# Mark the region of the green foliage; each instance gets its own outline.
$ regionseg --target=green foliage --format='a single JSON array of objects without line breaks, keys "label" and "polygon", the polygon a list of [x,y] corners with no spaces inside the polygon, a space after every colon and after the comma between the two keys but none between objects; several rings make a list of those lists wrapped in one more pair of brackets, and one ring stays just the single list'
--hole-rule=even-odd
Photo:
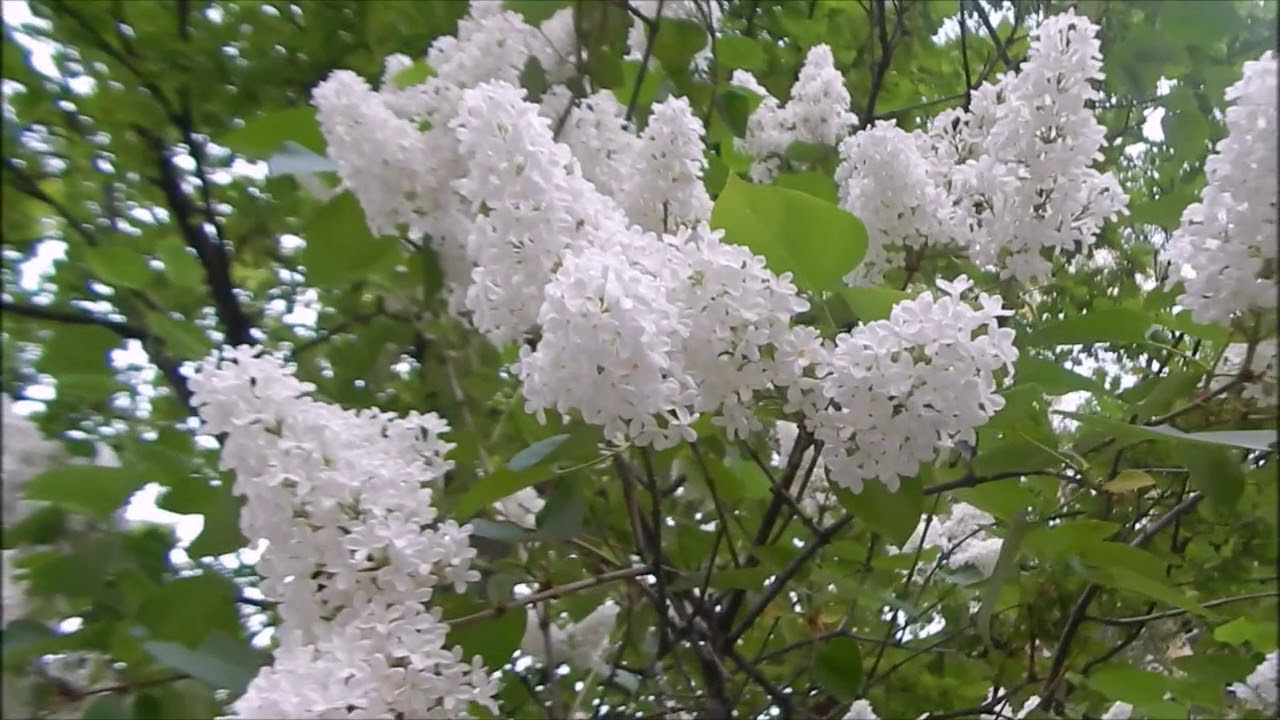
[{"label": "green foliage", "polygon": [[[1019,3],[984,26],[971,2],[964,64],[953,20],[960,3],[725,2],[718,32],[663,11],[646,66],[627,54],[632,18],[624,3],[508,0],[503,4],[533,24],[572,7],[586,77],[569,81],[577,97],[608,88],[642,129],[655,101],[681,94],[705,124],[713,226],[791,278],[813,305],[805,319],[828,336],[884,317],[937,278],[967,274],[1010,306],[1019,355],[1004,407],[967,446],[905,478],[895,494],[876,481],[800,518],[775,492],[775,484],[814,482],[773,467],[771,425],[786,398],[762,398],[756,412],[767,427],[738,444],[703,417],[697,442],[654,453],[611,445],[578,418],[528,415],[509,367],[519,348],[493,348],[447,311],[444,261],[426,241],[414,252],[398,237],[374,237],[352,193],[322,201],[301,188],[311,179],[336,184],[309,92],[335,68],[348,68],[377,85],[390,52],[412,59],[390,82],[408,88],[430,77],[423,50],[466,15],[466,2],[168,3],[30,3],[41,24],[6,28],[3,203],[4,391],[42,404],[32,420],[76,461],[32,477],[23,493],[38,506],[2,534],[32,608],[0,632],[6,677],[20,677],[45,714],[92,718],[218,717],[271,657],[258,632],[279,622],[271,602],[260,600],[238,517],[243,501],[194,423],[186,366],[223,343],[284,347],[319,398],[353,408],[438,412],[450,422],[454,467],[435,495],[443,517],[471,524],[483,579],[462,596],[440,586],[433,597],[453,623],[446,641],[500,674],[502,717],[562,715],[606,705],[628,715],[711,714],[705,700],[721,684],[741,717],[766,714],[783,688],[797,717],[839,717],[854,698],[869,698],[884,718],[976,711],[992,685],[1022,689],[1014,704],[1056,682],[1060,717],[1095,717],[1119,699],[1152,717],[1228,716],[1222,686],[1239,681],[1277,644],[1275,414],[1222,387],[1214,364],[1226,346],[1275,331],[1198,324],[1179,311],[1157,250],[1205,185],[1204,157],[1223,136],[1224,93],[1245,61],[1276,45],[1274,2],[1074,2],[1101,25],[1107,77],[1097,109],[1108,136],[1101,168],[1118,174],[1131,211],[1097,238],[1109,264],[1061,263],[1047,285],[1027,289],[932,245],[910,274],[900,269],[883,288],[843,288],[842,278],[867,254],[867,228],[837,206],[834,148],[796,143],[771,186],[745,181],[751,162],[737,146],[761,97],[727,83],[739,68],[784,101],[809,47],[828,44],[862,123],[891,118],[907,131],[921,127],[1027,52],[1026,19],[1063,3]],[[663,573],[590,586],[546,603],[555,612],[581,620],[608,596],[623,607],[601,669],[542,675],[511,662],[527,623],[515,589],[560,587],[632,565],[633,557]],[[925,517],[961,501],[992,514],[1003,549],[995,575],[948,566],[941,551],[893,554]],[[40,674],[41,657],[86,652],[114,662],[89,684],[104,691],[76,698]],[[170,529],[118,521],[132,496],[155,482],[161,510],[203,517],[200,533],[184,545]],[[529,487],[546,503],[530,529],[502,519],[491,505]],[[547,71],[532,61],[519,78],[533,99],[548,89]],[[95,445],[115,449],[121,467],[88,465]],[[244,161],[268,163],[266,180],[242,174]],[[660,586],[675,600],[665,618],[652,600]],[[679,618],[702,601],[713,618]],[[706,50],[706,70],[691,71],[691,58]],[[697,640],[700,622],[724,643]],[[54,51],[32,52],[21,31]]]},{"label": "green foliage", "polygon": [[745,246],[765,258],[769,268],[778,273],[790,272],[798,288],[814,292],[839,288],[844,276],[860,262],[866,251],[867,233],[861,222],[836,206],[804,193],[780,187],[754,185],[731,175],[716,201],[711,218],[712,227],[725,230],[725,241]]}]

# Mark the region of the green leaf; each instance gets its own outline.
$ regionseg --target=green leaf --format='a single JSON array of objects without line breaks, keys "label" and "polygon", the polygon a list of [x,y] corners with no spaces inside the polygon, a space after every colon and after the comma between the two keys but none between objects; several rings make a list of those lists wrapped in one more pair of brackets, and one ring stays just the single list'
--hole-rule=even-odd
[{"label": "green leaf", "polygon": [[398,242],[392,238],[374,238],[369,230],[362,210],[355,196],[348,192],[341,195],[322,207],[310,221],[304,233],[306,246],[300,253],[300,262],[305,266],[308,280],[324,286],[343,287],[363,278],[376,267],[393,258],[398,253]]},{"label": "green leaf", "polygon": [[1186,433],[1168,425],[1153,426],[1135,425],[1095,415],[1087,415],[1064,411],[1054,411],[1056,414],[1073,419],[1080,423],[1111,431],[1118,435],[1134,440],[1171,440],[1190,443],[1194,443],[1199,446],[1226,446],[1260,450],[1274,451],[1278,436],[1275,430],[1238,430]]},{"label": "green leaf", "polygon": [[1028,334],[1024,339],[1025,347],[1051,347],[1059,345],[1085,345],[1097,343],[1145,343],[1147,332],[1153,324],[1152,317],[1142,312],[1128,308],[1113,308],[1095,309],[1090,312],[1047,323],[1039,329]]},{"label": "green leaf", "polygon": [[427,62],[425,58],[420,58],[409,66],[397,73],[392,79],[392,84],[397,88],[402,90],[422,84],[434,75],[434,70]]},{"label": "green leaf", "polygon": [[1159,712],[1159,717],[1173,717],[1184,714],[1179,706],[1164,700],[1164,695],[1169,691],[1170,678],[1162,674],[1145,670],[1124,663],[1108,663],[1099,666],[1089,675],[1086,681],[1091,688],[1102,694],[1109,700],[1119,700],[1139,706],[1148,712]]},{"label": "green leaf", "polygon": [[507,469],[513,471],[521,471],[532,467],[542,462],[564,443],[571,436],[566,433],[552,436],[535,442],[513,455],[506,464]]},{"label": "green leaf", "polygon": [[82,375],[101,375],[110,373],[108,362],[109,353],[121,345],[121,337],[103,327],[85,325],[81,326],[59,326],[48,341],[44,344],[37,368],[56,377],[67,374]]},{"label": "green leaf", "polygon": [[1103,568],[1096,565],[1086,573],[1092,582],[1121,590],[1125,590],[1183,609],[1192,614],[1205,615],[1210,613],[1198,605],[1194,600],[1167,583],[1134,571],[1120,567]]},{"label": "green leaf", "polygon": [[972,488],[959,489],[953,492],[953,497],[982,510],[1003,521],[1010,521],[1020,513],[1034,506],[1035,498],[1019,478],[1009,478],[1004,480],[985,483]]},{"label": "green leaf", "polygon": [[[462,623],[451,626],[446,639],[446,647],[461,646],[465,662],[479,655],[487,668],[500,668],[509,660],[519,645],[525,630],[527,612],[522,606],[508,609],[496,617]],[[489,608],[489,606],[469,598],[458,598],[446,608],[445,619],[457,619]]]},{"label": "green leaf", "polygon": [[1034,357],[1024,352],[1016,363],[1014,376],[1019,383],[1034,383],[1041,386],[1047,394],[1055,396],[1077,391],[1086,391],[1099,396],[1110,397],[1111,395],[1101,383],[1091,378],[1071,370],[1057,363]]},{"label": "green leaf", "polygon": [[741,137],[745,136],[749,118],[762,101],[760,96],[748,90],[735,86],[731,86],[722,91],[716,99],[716,105],[722,117],[735,136]]},{"label": "green leaf", "polygon": [[822,166],[836,157],[836,150],[830,146],[802,141],[794,141],[785,149],[785,157],[789,160],[811,166]]},{"label": "green leaf", "polygon": [[753,185],[732,174],[713,208],[711,226],[725,230],[726,242],[744,246],[764,257],[770,269],[780,274],[790,272],[798,288],[812,292],[837,289],[842,286],[842,278],[861,261],[866,249],[867,233],[861,221],[834,205],[801,192],[775,186]]},{"label": "green leaf", "polygon": [[309,105],[299,107],[268,113],[247,122],[244,127],[229,133],[221,139],[220,144],[243,156],[258,159],[266,159],[281,148],[287,141],[318,153],[323,153],[326,145],[316,117],[315,109]]},{"label": "green leaf", "polygon": [[766,56],[763,48],[758,41],[744,36],[726,35],[717,38],[715,46],[716,57],[718,62],[730,68],[739,68],[754,72],[763,69],[767,62]]},{"label": "green leaf", "polygon": [[133,714],[121,695],[107,694],[95,697],[82,715],[83,720],[128,720],[133,718]]},{"label": "green leaf", "polygon": [[503,0],[503,7],[522,16],[528,24],[536,26],[548,19],[562,8],[571,6],[567,0]]},{"label": "green leaf", "polygon": [[537,514],[536,527],[540,535],[551,538],[568,538],[576,536],[581,532],[586,509],[586,501],[579,483],[567,480],[560,482],[560,487],[547,498],[545,506]]},{"label": "green leaf", "polygon": [[871,287],[851,287],[840,289],[839,294],[848,304],[857,319],[864,324],[878,320],[886,320],[890,317],[893,307],[899,303],[916,298],[917,294],[886,287],[875,286]]},{"label": "green leaf", "polygon": [[780,187],[798,191],[814,197],[828,203],[836,203],[838,195],[836,186],[831,176],[823,173],[810,171],[781,174],[774,182]]},{"label": "green leaf", "polygon": [[216,631],[209,634],[195,651],[180,644],[162,641],[148,641],[143,643],[143,648],[159,663],[171,669],[181,672],[214,688],[226,689],[233,698],[238,697],[253,679],[266,658],[248,645]]},{"label": "green leaf", "polygon": [[164,277],[172,286],[182,288],[191,288],[200,287],[204,280],[204,272],[197,257],[193,254],[183,242],[176,237],[169,237],[156,245],[156,252],[158,257],[164,265]]},{"label": "green leaf", "polygon": [[1156,485],[1156,480],[1147,473],[1139,470],[1129,469],[1119,473],[1111,480],[1103,483],[1102,488],[1105,492],[1116,493],[1127,493]]},{"label": "green leaf", "polygon": [[503,521],[495,521],[484,518],[475,518],[468,523],[472,528],[472,534],[478,537],[505,542],[521,542],[536,539],[539,535],[511,522]]},{"label": "green leaf", "polygon": [[481,478],[472,485],[459,501],[453,513],[456,518],[468,518],[498,501],[546,479],[545,473],[530,471],[515,472],[503,467],[492,474]]},{"label": "green leaf", "polygon": [[51,504],[37,508],[13,526],[5,528],[3,534],[3,543],[5,550],[23,545],[46,545],[53,544],[63,536],[68,527],[66,510],[59,505]]},{"label": "green leaf", "polygon": [[194,360],[203,359],[214,347],[214,343],[200,326],[189,320],[175,320],[162,311],[146,312],[147,323],[150,330],[163,341],[170,354],[176,357]]},{"label": "green leaf", "polygon": [[1028,527],[1026,510],[1020,510],[1014,515],[1004,539],[993,571],[983,590],[981,602],[977,615],[977,630],[988,648],[994,648],[990,632],[990,624],[1003,588],[1016,573],[1018,555]]},{"label": "green leaf", "polygon": [[1260,621],[1245,617],[1238,617],[1215,628],[1213,632],[1213,637],[1216,641],[1235,646],[1248,642],[1253,646],[1255,650],[1266,652],[1275,648],[1277,633],[1277,623],[1273,621]]},{"label": "green leaf", "polygon": [[333,172],[337,170],[336,166],[327,156],[316,153],[296,143],[286,141],[279,151],[274,153],[267,158],[268,174],[273,177],[280,177],[294,175],[309,175],[325,172]]},{"label": "green leaf", "polygon": [[134,493],[147,483],[147,478],[131,469],[103,467],[88,465],[70,465],[46,471],[29,482],[24,489],[24,497],[31,500],[40,500],[57,503],[63,506],[100,519],[105,519],[124,506]]},{"label": "green leaf", "polygon": [[146,288],[157,275],[148,265],[146,257],[134,249],[115,243],[85,248],[86,262],[92,272],[108,284],[135,289]]},{"label": "green leaf", "polygon": [[18,618],[6,623],[0,636],[0,642],[6,654],[20,652],[25,648],[53,639],[57,636],[47,624],[37,621]]},{"label": "green leaf", "polygon": [[229,484],[214,486],[199,477],[187,477],[184,472],[179,479],[170,480],[168,490],[162,495],[158,504],[162,509],[181,514],[200,514],[204,518],[201,532],[186,550],[193,557],[215,556],[235,551],[245,546],[246,542],[239,529],[239,513],[244,500],[231,493]]},{"label": "green leaf", "polygon": [[835,488],[834,493],[845,509],[859,521],[884,535],[891,544],[900,545],[908,539],[916,529],[924,509],[923,487],[919,478],[902,478],[900,487],[897,492],[890,491],[885,485],[877,480],[866,480],[860,493],[853,493],[843,488]]},{"label": "green leaf", "polygon": [[1175,456],[1189,471],[1191,484],[1204,493],[1206,502],[1215,513],[1224,516],[1232,516],[1238,508],[1244,493],[1245,477],[1240,463],[1230,450],[1218,447],[1209,448],[1187,445],[1176,448]]},{"label": "green leaf", "polygon": [[1135,406],[1133,410],[1143,417],[1153,417],[1169,411],[1181,403],[1190,399],[1204,374],[1204,370],[1192,370],[1173,373],[1158,380]]},{"label": "green leaf", "polygon": [[[176,642],[191,648],[197,647],[211,631],[233,634],[239,630],[239,620],[235,605],[239,592],[232,582],[216,574],[208,573],[197,576],[175,579],[156,588],[143,602],[138,613],[138,619],[148,630],[152,639],[159,641]],[[199,617],[201,622],[193,623],[192,617]]]},{"label": "green leaf", "polygon": [[1060,558],[1079,554],[1084,547],[1105,542],[1108,537],[1113,537],[1121,527],[1116,523],[1092,519],[1069,519],[1052,526],[1038,526],[1028,532],[1023,544],[1029,553],[1048,558]]},{"label": "green leaf", "polygon": [[669,18],[662,18],[656,34],[652,39],[653,46],[652,55],[658,59],[669,75],[684,75],[688,73],[692,58],[707,45],[707,30],[698,23],[690,20]]},{"label": "green leaf", "polygon": [[862,680],[862,659],[857,641],[847,636],[834,636],[822,644],[814,663],[814,679],[823,689],[844,701],[853,701],[861,690]]},{"label": "green leaf", "polygon": [[1248,676],[1256,666],[1256,662],[1248,654],[1230,654],[1220,652],[1216,653],[1199,653],[1175,658],[1171,663],[1178,669],[1197,682],[1209,685],[1220,694],[1221,688]]}]

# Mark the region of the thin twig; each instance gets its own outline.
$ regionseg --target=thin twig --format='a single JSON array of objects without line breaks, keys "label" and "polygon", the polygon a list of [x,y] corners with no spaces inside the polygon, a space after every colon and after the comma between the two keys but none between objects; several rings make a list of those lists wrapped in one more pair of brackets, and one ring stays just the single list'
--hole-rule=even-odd
[{"label": "thin twig", "polygon": [[656,570],[653,566],[643,565],[609,572],[547,589],[522,598],[497,604],[487,609],[445,621],[450,626],[460,625],[477,620],[498,617],[515,608],[558,598],[620,580],[655,574]]}]

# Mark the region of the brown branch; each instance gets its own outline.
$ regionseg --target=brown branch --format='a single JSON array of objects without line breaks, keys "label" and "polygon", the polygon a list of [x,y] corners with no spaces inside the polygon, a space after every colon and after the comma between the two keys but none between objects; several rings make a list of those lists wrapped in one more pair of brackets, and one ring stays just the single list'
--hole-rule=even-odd
[{"label": "brown branch", "polygon": [[[1072,645],[1080,627],[1086,618],[1087,609],[1102,588],[1097,584],[1091,584],[1084,589],[1071,611],[1057,645],[1051,664],[1051,668],[1047,675],[1048,680],[1041,691],[1041,703],[1047,702],[1055,688],[1056,682],[1062,674]],[[1148,526],[1127,544],[1132,547],[1142,547],[1156,535],[1183,515],[1194,509],[1203,499],[1203,494],[1197,491]]]},{"label": "brown branch", "polygon": [[[1143,615],[1117,618],[1113,618],[1094,616],[1087,616],[1085,619],[1109,626],[1120,627],[1145,624],[1154,621],[1181,616],[1190,613],[1184,609],[1175,609],[1167,611],[1156,612]],[[1201,603],[1201,607],[1206,609],[1251,600],[1280,597],[1280,591],[1266,591],[1228,597]]]},{"label": "brown branch", "polygon": [[490,608],[446,621],[449,626],[461,625],[476,620],[499,617],[513,609],[557,598],[620,580],[655,574],[656,569],[648,564],[614,571],[553,587],[513,601],[496,604]]},{"label": "brown branch", "polygon": [[102,327],[123,338],[137,340],[143,344],[144,349],[169,382],[183,404],[194,414],[191,391],[179,363],[155,347],[157,338],[144,328],[124,322],[71,310],[0,301],[0,311],[40,320],[69,324]]}]

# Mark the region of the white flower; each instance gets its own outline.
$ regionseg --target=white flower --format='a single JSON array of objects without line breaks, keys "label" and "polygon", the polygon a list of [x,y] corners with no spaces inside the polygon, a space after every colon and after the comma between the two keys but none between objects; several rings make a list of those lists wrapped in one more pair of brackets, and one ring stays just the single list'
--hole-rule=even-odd
[{"label": "white flower", "polygon": [[69,462],[71,458],[63,446],[55,441],[46,439],[33,421],[17,412],[9,395],[2,395],[0,400],[3,404],[3,440],[0,444],[0,489],[3,493],[3,514],[5,525],[11,528],[41,504],[23,499],[22,494],[28,482],[46,471]]},{"label": "white flower", "polygon": [[816,373],[825,403],[805,418],[816,439],[823,443],[822,455],[830,480],[858,493],[867,479],[877,479],[896,492],[900,477],[915,475],[921,463],[934,459],[938,450],[960,441],[974,443],[975,431],[1005,404],[997,392],[996,372],[1002,368],[1010,374],[1017,356],[1012,330],[998,327],[997,318],[1009,314],[996,299],[981,293],[977,311],[961,300],[961,294],[972,284],[963,276],[954,283],[937,282],[948,293],[937,300],[928,292],[894,307],[889,319],[868,323],[836,337],[832,350],[817,364]]},{"label": "white flower", "polygon": [[[857,124],[857,117],[849,110],[850,98],[842,75],[835,67],[830,47],[824,44],[809,49],[797,80],[791,89],[789,102],[783,105],[765,89],[750,72],[735,69],[730,84],[760,95],[762,100],[748,119],[746,135],[738,144],[738,149],[755,159],[748,175],[756,182],[769,183],[775,178],[788,148],[795,142],[834,146]],[[805,169],[798,162],[796,169]]]},{"label": "white flower", "polygon": [[544,630],[539,612],[547,612],[546,605],[540,611],[535,603],[528,605],[525,631],[521,643],[521,651],[543,662],[566,663],[581,671],[603,670],[610,637],[620,610],[619,606],[611,600],[605,602],[579,621],[560,624],[549,618],[547,626]]},{"label": "white flower", "polygon": [[1280,711],[1280,691],[1278,691],[1277,669],[1280,664],[1280,651],[1272,651],[1266,655],[1264,659],[1242,683],[1234,683],[1227,689],[1248,708],[1260,711],[1265,715],[1273,715]]},{"label": "white flower", "polygon": [[994,518],[982,510],[965,503],[955,503],[946,514],[933,516],[922,519],[913,534],[900,548],[890,547],[890,553],[915,553],[922,547],[926,549],[937,548],[942,551],[944,565],[955,569],[970,565],[979,570],[984,578],[990,577],[1000,554],[1002,539],[987,534],[986,529],[994,524]]},{"label": "white flower", "polygon": [[[1243,398],[1255,403],[1261,407],[1274,407],[1277,401],[1277,366],[1280,361],[1280,348],[1273,339],[1260,342],[1255,348],[1249,365],[1250,379],[1243,381],[1241,394]],[[1234,343],[1226,347],[1209,385],[1209,392],[1217,390],[1241,376],[1244,369],[1243,365],[1248,355],[1249,347],[1247,343]]]},{"label": "white flower", "polygon": [[531,530],[535,528],[537,514],[545,507],[545,502],[535,489],[531,487],[526,487],[494,503],[492,507],[498,517]]},{"label": "white flower", "polygon": [[1205,163],[1206,184],[1199,202],[1186,207],[1178,229],[1169,240],[1163,255],[1179,271],[1169,281],[1172,286],[1181,280],[1184,290],[1177,302],[1190,309],[1196,322],[1227,324],[1241,314],[1257,310],[1274,310],[1277,306],[1276,292],[1277,234],[1276,216],[1278,160],[1277,121],[1277,63],[1274,51],[1267,51],[1258,60],[1245,63],[1241,80],[1227,89],[1226,98],[1231,105],[1226,114],[1227,137],[1219,142],[1215,152]]},{"label": "white flower", "polygon": [[1100,720],[1130,720],[1134,708],[1131,704],[1119,701],[1112,704],[1100,718]]},{"label": "white flower", "polygon": [[879,720],[879,716],[875,714],[874,710],[869,701],[862,699],[858,699],[853,702],[849,709],[843,717],[843,720]]},{"label": "white flower", "polygon": [[636,181],[623,197],[623,205],[631,222],[653,232],[675,232],[679,226],[689,227],[709,220],[712,204],[701,178],[707,164],[702,137],[704,130],[702,122],[694,114],[688,100],[682,97],[673,96],[654,104],[639,145],[634,148],[636,159],[633,164]]},{"label": "white flower", "polygon": [[444,456],[454,446],[439,438],[449,426],[435,414],[413,414],[402,418],[373,409],[352,412],[310,398],[314,386],[297,380],[293,368],[259,349],[245,346],[225,349],[205,360],[190,382],[195,405],[209,434],[226,434],[219,462],[236,476],[232,491],[246,498],[239,523],[246,537],[268,541],[257,567],[264,595],[280,603],[279,644],[273,665],[264,669],[231,709],[236,717],[371,717],[398,714],[419,717],[454,717],[473,700],[496,710],[492,684],[483,671],[445,648],[447,629],[429,603],[437,586],[446,584],[459,593],[480,576],[471,566],[477,551],[469,545],[470,527],[438,521],[432,491],[452,465]]},{"label": "white flower", "polygon": [[868,232],[867,254],[845,281],[852,285],[879,285],[887,271],[904,266],[905,252],[922,250],[926,244],[936,246],[954,243],[960,234],[956,212],[940,178],[944,170],[933,153],[928,138],[920,130],[907,134],[890,121],[880,121],[873,126],[844,140],[839,147],[841,161],[836,173],[840,205],[864,223]]}]

